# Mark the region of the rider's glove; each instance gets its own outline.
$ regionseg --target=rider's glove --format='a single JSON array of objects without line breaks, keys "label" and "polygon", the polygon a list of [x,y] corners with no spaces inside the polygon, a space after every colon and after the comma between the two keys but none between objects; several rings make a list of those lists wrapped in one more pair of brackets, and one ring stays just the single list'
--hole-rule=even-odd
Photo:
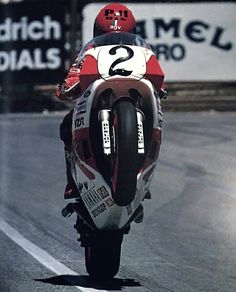
[{"label": "rider's glove", "polygon": [[78,76],[74,76],[66,78],[64,83],[63,84],[63,88],[64,92],[70,95],[74,93],[77,93],[77,91],[80,91],[79,84],[80,84],[80,80]]},{"label": "rider's glove", "polygon": [[56,95],[59,99],[64,100],[69,100],[67,101],[73,100],[78,97],[78,96],[81,92],[80,84],[80,80],[78,72],[71,71],[68,75],[64,82],[60,84],[56,91]]}]

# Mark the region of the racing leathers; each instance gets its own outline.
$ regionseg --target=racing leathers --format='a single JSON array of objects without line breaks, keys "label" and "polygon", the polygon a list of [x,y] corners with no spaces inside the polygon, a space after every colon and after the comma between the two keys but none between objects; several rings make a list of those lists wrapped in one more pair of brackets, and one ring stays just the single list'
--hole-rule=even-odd
[{"label": "racing leathers", "polygon": [[[60,137],[64,144],[65,156],[66,164],[67,184],[64,193],[64,199],[78,197],[78,190],[71,173],[71,159],[72,137],[72,120],[73,110],[71,110],[64,118],[60,126]],[[79,73],[82,67],[82,61],[78,63],[77,57],[71,67],[64,81],[60,84],[56,90],[56,95],[60,100],[67,101],[71,101],[79,97],[81,91],[80,86],[80,78]]]}]

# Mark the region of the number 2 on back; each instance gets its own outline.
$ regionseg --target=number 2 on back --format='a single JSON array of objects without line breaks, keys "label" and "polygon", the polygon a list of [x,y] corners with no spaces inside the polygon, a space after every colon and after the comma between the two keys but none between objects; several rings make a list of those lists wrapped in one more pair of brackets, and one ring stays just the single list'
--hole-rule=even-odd
[{"label": "number 2 on back", "polygon": [[118,49],[126,49],[127,53],[127,56],[118,58],[118,59],[113,62],[110,67],[109,71],[109,75],[111,76],[118,75],[124,76],[128,76],[134,71],[130,71],[123,69],[115,69],[114,71],[114,67],[118,64],[128,60],[132,58],[134,54],[133,50],[127,46],[121,45],[120,46],[116,46],[110,49],[109,54],[111,55],[115,55]]}]

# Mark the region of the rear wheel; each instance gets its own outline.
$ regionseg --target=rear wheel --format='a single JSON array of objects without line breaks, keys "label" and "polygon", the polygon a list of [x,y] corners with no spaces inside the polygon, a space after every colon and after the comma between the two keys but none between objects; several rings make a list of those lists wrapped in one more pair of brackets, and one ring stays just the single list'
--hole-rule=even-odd
[{"label": "rear wheel", "polygon": [[117,205],[126,206],[132,202],[134,198],[136,191],[137,173],[138,151],[138,147],[137,143],[138,139],[137,126],[137,118],[135,106],[131,102],[127,100],[121,100],[115,104],[112,113],[112,121],[114,129],[114,135],[113,140],[114,144],[113,167],[112,188],[113,198]]},{"label": "rear wheel", "polygon": [[89,246],[85,246],[85,255],[86,267],[87,271],[92,278],[97,281],[101,281],[108,280],[112,279],[117,273],[120,265],[121,245],[123,239],[123,235],[121,232],[113,231],[109,231],[105,232],[101,231],[95,233],[91,235],[90,242]]}]

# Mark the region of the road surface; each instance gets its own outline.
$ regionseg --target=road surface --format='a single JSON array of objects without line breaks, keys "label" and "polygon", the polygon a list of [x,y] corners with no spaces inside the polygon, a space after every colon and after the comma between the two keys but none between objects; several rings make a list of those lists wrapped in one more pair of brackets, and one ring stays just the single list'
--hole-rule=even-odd
[{"label": "road surface", "polygon": [[63,114],[30,114],[0,115],[0,292],[67,291],[109,291],[146,292],[150,291],[195,292],[236,292],[236,112],[227,113],[209,112],[196,112],[194,113],[165,113],[163,140],[159,163],[151,189],[153,199],[144,201],[145,215],[144,222],[140,224],[133,224],[130,234],[124,238],[120,271],[112,282],[99,284],[89,281],[84,264],[84,252],[77,241],[77,235],[73,228],[75,217],[66,219],[61,216],[60,212],[64,205],[63,192],[65,185],[65,174],[63,145],[59,138],[59,125],[62,119]]}]

